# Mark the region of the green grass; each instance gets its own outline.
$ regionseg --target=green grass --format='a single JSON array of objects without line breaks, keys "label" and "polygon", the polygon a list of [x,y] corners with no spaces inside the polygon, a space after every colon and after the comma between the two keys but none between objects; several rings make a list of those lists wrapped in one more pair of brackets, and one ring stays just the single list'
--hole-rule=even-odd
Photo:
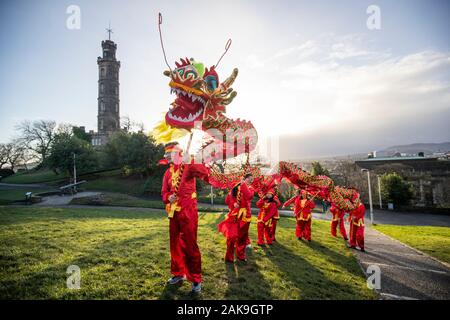
[{"label": "green grass", "polygon": [[[138,207],[147,208],[164,209],[165,206],[161,200],[157,200],[147,199],[135,197],[129,195],[117,193],[103,193],[100,197],[96,196],[89,197],[75,198],[71,200],[70,204],[77,205],[93,205],[108,206],[131,207]],[[200,212],[201,211],[208,211],[221,212],[225,210],[216,208],[213,209],[205,207],[199,204],[198,208]]]},{"label": "green grass", "polygon": [[[18,208],[0,207],[0,299],[189,299],[190,284],[172,287],[165,284],[170,275],[168,220],[163,214],[155,212],[70,209]],[[202,255],[203,289],[199,299],[374,299],[374,293],[366,287],[366,281],[354,257],[341,240],[329,236],[329,223],[322,221],[313,221],[313,243],[298,242],[294,235],[295,220],[282,218],[277,236],[278,243],[266,249],[254,248],[250,251],[247,264],[226,265],[222,259],[225,252],[225,238],[215,230],[224,215],[200,213],[198,238]],[[66,268],[71,265],[78,265],[81,269],[81,290],[66,289]],[[251,239],[255,242],[256,228],[253,222],[251,228]]]},{"label": "green grass", "polygon": [[10,189],[0,190],[0,205],[4,205],[11,204],[14,202],[18,201],[25,200],[25,193],[31,191],[34,195],[41,193],[52,191],[51,189],[45,188],[29,188],[25,189]]},{"label": "green grass", "polygon": [[141,195],[144,190],[145,179],[141,179],[134,177],[123,177],[120,172],[120,170],[112,170],[92,175],[82,176],[81,175],[80,180],[87,179],[87,183],[83,184],[83,188],[89,190],[95,190],[122,193],[130,195]]},{"label": "green grass", "polygon": [[419,226],[405,226],[383,225],[378,225],[373,227],[379,231],[400,241],[408,245],[426,253],[446,263],[450,263],[450,227]]},{"label": "green grass", "polygon": [[56,174],[52,171],[48,169],[41,169],[39,170],[31,170],[22,172],[6,177],[0,181],[3,183],[8,183],[27,184],[38,183],[55,182],[62,181],[68,178],[66,174]]}]

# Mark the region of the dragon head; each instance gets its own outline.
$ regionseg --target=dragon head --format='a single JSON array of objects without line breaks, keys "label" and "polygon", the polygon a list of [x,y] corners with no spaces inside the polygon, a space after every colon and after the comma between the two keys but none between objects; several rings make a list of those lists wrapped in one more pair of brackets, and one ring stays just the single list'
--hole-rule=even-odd
[{"label": "dragon head", "polygon": [[171,95],[173,92],[176,96],[175,100],[171,103],[172,106],[165,116],[166,123],[172,127],[181,128],[189,130],[193,128],[196,121],[202,121],[209,116],[215,119],[219,115],[225,112],[225,106],[229,104],[233,100],[237,93],[230,87],[237,76],[238,70],[234,69],[232,75],[222,83],[219,82],[219,78],[214,66],[205,69],[203,63],[197,62],[193,59],[185,58],[176,63],[176,69],[172,71],[164,71],[164,74],[172,79],[169,83]]}]

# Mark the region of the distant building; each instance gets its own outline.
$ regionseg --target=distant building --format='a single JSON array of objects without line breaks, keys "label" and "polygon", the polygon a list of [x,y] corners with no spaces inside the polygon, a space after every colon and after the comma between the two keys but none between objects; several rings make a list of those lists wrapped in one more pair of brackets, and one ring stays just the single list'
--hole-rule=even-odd
[{"label": "distant building", "polygon": [[[109,34],[109,40],[102,41],[103,56],[97,58],[97,62],[99,71],[98,90],[98,99],[97,104],[98,108],[97,125],[97,132],[92,132],[92,145],[97,146],[105,145],[112,134],[120,129],[120,110],[119,87],[119,76],[120,62],[116,58],[117,45],[111,40]],[[113,32],[109,29],[107,29],[109,33]]]},{"label": "distant building", "polygon": [[402,175],[408,182],[412,183],[415,190],[414,206],[433,207],[442,207],[446,208],[450,207],[450,161],[441,159],[437,157],[424,157],[422,152],[421,156],[399,157],[385,157],[371,158],[354,162],[358,167],[367,169],[376,174],[395,171]]}]

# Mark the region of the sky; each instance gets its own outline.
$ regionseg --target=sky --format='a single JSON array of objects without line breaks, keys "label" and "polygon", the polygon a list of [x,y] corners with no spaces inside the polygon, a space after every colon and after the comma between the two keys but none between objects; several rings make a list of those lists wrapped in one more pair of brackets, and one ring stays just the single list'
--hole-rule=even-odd
[{"label": "sky", "polygon": [[[365,1],[361,0],[327,1],[136,1],[106,1],[100,0],[78,1],[19,1],[0,1],[0,144],[15,137],[15,126],[23,120],[51,119],[61,123],[69,123],[96,130],[98,69],[96,58],[101,55],[101,41],[107,38],[106,28],[111,24],[113,30],[112,39],[118,44],[117,57],[121,62],[120,77],[120,114],[143,123],[148,131],[163,117],[173,99],[163,72],[166,68],[160,46],[157,22],[158,11],[164,15],[162,29],[167,57],[171,64],[180,57],[193,57],[209,66],[216,64],[229,37],[233,40],[231,47],[218,68],[219,77],[224,80],[236,66],[239,74],[233,87],[239,94],[227,108],[228,117],[252,120],[261,138],[274,137],[280,140],[281,157],[290,159],[366,152],[390,146],[420,142],[450,142],[450,2],[434,0]],[[70,15],[66,11],[70,5],[77,5],[81,11],[80,29],[69,29],[65,24]],[[369,29],[366,23],[371,14],[366,11],[371,4],[380,8],[380,29]]]}]

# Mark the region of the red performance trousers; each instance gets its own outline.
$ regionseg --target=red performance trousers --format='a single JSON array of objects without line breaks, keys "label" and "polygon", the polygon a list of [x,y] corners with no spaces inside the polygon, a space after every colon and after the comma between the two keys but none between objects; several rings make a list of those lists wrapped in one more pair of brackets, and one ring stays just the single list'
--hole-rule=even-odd
[{"label": "red performance trousers", "polygon": [[278,221],[277,219],[273,219],[272,221],[272,225],[271,230],[272,241],[276,241],[275,235],[276,231],[277,221]]},{"label": "red performance trousers", "polygon": [[307,220],[297,220],[296,233],[297,238],[304,238],[307,240],[311,240],[311,226],[312,220],[311,218]]},{"label": "red performance trousers", "polygon": [[237,230],[237,237],[227,237],[227,248],[226,253],[225,260],[230,262],[234,261],[234,254],[236,251],[236,255],[239,260],[246,260],[246,251],[245,253],[248,237],[248,232],[250,223],[240,220],[237,223],[238,232]]},{"label": "red performance trousers", "polygon": [[258,222],[257,226],[258,236],[258,244],[261,245],[265,244],[265,239],[267,242],[267,244],[272,244],[273,240],[272,229],[273,226],[268,226],[266,225],[262,222]]},{"label": "red performance trousers", "polygon": [[349,242],[351,247],[352,246],[354,247],[358,246],[362,249],[364,249],[364,226],[358,226],[350,222],[350,238]]},{"label": "red performance trousers", "polygon": [[201,254],[197,242],[198,215],[196,206],[185,206],[180,212],[176,212],[173,218],[169,219],[170,244],[171,262],[171,272],[173,276],[182,276],[186,275],[187,280],[193,282],[201,282]]},{"label": "red performance trousers", "polygon": [[337,220],[333,220],[331,223],[331,233],[335,238],[337,235],[337,227],[339,224],[339,229],[341,236],[345,239],[347,239],[347,235],[344,222],[344,218],[340,218]]}]

